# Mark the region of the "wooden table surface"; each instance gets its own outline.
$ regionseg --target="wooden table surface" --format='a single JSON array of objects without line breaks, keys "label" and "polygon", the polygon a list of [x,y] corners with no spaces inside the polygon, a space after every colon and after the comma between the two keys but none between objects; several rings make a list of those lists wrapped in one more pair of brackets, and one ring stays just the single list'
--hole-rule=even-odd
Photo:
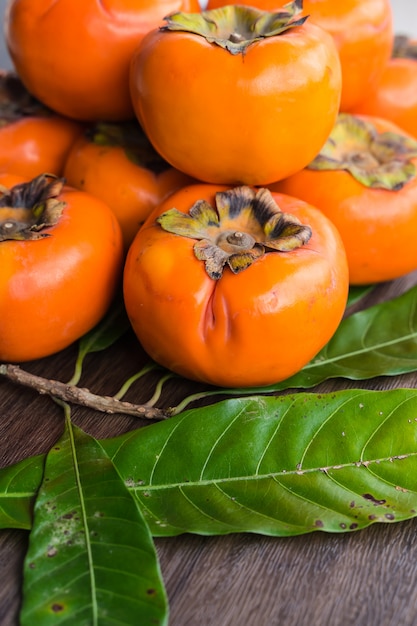
[{"label": "wooden table surface", "polygon": [[[417,519],[404,522],[376,524],[364,530],[341,534],[328,534],[320,531],[292,538],[273,538],[250,534],[238,534],[221,537],[182,536],[155,540],[170,604],[170,626],[322,626],[326,625],[387,626],[417,624]],[[0,379],[0,465],[5,466],[33,454],[47,452],[59,437],[63,428],[63,412],[48,397]],[[112,347],[99,355],[89,355],[81,385],[100,393],[114,394],[126,378],[139,370],[146,358],[138,345],[128,333]],[[0,626],[17,626],[21,592],[21,574],[28,536],[28,531],[1,531],[0,536]],[[84,407],[73,406],[73,421],[95,437],[111,437],[143,425],[143,421],[121,415],[105,415]],[[72,346],[60,354],[25,365],[25,369],[43,376],[66,381],[71,377],[76,348]],[[394,387],[416,387],[417,374],[360,382],[332,380],[315,389],[322,391],[346,388],[388,389]],[[366,299],[366,305],[394,295],[417,282],[417,276],[411,275],[404,279],[380,286]],[[170,406],[195,386],[185,380],[182,385],[172,385],[164,395],[163,406]],[[149,392],[142,384],[130,391],[127,399],[139,403],[147,399]]]}]

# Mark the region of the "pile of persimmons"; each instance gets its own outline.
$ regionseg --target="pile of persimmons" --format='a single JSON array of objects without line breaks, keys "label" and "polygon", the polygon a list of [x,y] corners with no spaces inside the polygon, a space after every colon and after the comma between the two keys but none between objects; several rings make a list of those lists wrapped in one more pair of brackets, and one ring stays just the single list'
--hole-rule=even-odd
[{"label": "pile of persimmons", "polygon": [[42,358],[68,347],[102,319],[122,282],[125,307],[136,336],[149,356],[160,364],[190,379],[227,387],[249,387],[272,384],[293,375],[309,362],[333,336],[345,311],[349,285],[366,285],[394,279],[417,269],[417,74],[416,45],[404,37],[394,37],[390,0],[254,0],[249,4],[210,0],[204,11],[196,0],[83,0],[10,0],[4,18],[6,44],[15,69],[0,76],[0,360],[18,362]]}]

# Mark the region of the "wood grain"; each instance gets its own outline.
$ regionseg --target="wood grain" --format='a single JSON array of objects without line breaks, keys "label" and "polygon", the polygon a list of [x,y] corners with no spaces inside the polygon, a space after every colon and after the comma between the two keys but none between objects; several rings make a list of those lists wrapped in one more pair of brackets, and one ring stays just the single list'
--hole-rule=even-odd
[{"label": "wood grain", "polygon": [[[155,540],[170,603],[170,626],[349,626],[414,626],[417,622],[417,544],[416,521],[407,522],[375,525],[356,533],[328,534],[319,531],[295,538],[272,538],[248,534],[238,534],[220,537],[182,536]],[[59,437],[63,427],[62,410],[47,397],[0,379],[0,466],[6,466],[30,455],[46,452]],[[128,377],[138,371],[147,359],[132,335],[128,333],[116,345],[102,353],[88,356],[84,375],[80,384],[97,393],[114,394]],[[1,531],[0,536],[0,626],[17,626],[21,595],[21,574],[28,536],[27,531]],[[122,415],[106,415],[75,405],[72,416],[77,424],[95,437],[111,437],[149,423],[136,418]],[[73,346],[57,355],[24,366],[28,371],[65,382],[70,379],[77,348]],[[320,391],[347,388],[386,389],[396,387],[416,387],[417,374],[380,378],[358,383],[353,381],[328,381],[316,389]],[[417,273],[378,288],[366,299],[366,306],[396,295],[417,282]],[[187,392],[199,390],[199,386],[180,379],[168,386],[161,405],[167,407],[176,404]],[[126,399],[137,403],[145,401],[151,394],[151,378],[146,384],[140,383],[130,390]]]}]

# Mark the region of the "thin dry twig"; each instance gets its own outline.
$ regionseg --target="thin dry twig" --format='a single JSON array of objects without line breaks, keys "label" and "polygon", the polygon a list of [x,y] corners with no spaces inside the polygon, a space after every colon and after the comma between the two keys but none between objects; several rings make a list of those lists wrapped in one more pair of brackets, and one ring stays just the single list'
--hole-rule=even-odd
[{"label": "thin dry twig", "polygon": [[30,373],[13,364],[0,364],[0,375],[2,375],[11,381],[35,390],[40,394],[45,394],[59,399],[69,403],[81,405],[103,412],[110,414],[117,413],[138,417],[151,420],[163,420],[169,418],[171,414],[169,410],[152,407],[145,405],[138,405],[128,402],[122,401],[110,396],[102,396],[92,393],[88,389],[66,384],[62,382],[41,377]]}]

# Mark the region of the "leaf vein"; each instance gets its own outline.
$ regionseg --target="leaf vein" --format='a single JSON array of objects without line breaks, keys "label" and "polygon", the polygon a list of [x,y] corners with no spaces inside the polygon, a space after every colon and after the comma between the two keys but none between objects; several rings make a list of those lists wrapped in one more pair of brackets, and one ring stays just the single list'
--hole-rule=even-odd
[{"label": "leaf vein", "polygon": [[289,470],[284,469],[276,472],[272,472],[264,474],[229,477],[210,479],[204,479],[197,481],[178,482],[174,483],[154,485],[129,487],[129,489],[137,495],[142,507],[142,499],[140,499],[140,492],[155,491],[161,491],[169,489],[184,489],[209,485],[247,481],[261,480],[283,476],[298,474],[297,475],[336,470],[353,467],[368,467],[372,464],[391,463],[397,460],[402,460],[409,457],[417,457],[417,452],[413,452],[372,459],[365,459],[339,464],[319,466],[308,468]]},{"label": "leaf vein", "polygon": [[293,406],[295,402],[295,398],[289,407],[288,405],[286,410],[281,417],[280,421],[277,424],[274,431],[271,435],[269,440],[265,446],[263,453],[260,458],[258,462],[257,466],[255,470],[255,474],[258,475],[262,462],[265,457],[268,450],[280,429],[285,418],[285,417]]},{"label": "leaf vein", "polygon": [[219,443],[230,429],[241,416],[241,415],[247,411],[245,406],[236,413],[234,418],[230,422],[227,427],[222,432],[220,436],[215,440],[207,454],[206,458],[201,470],[200,475],[201,480],[203,476],[210,459],[212,456],[215,449]]},{"label": "leaf vein", "polygon": [[334,357],[329,357],[317,359],[312,361],[303,368],[303,371],[311,370],[317,367],[321,367],[330,363],[336,363],[337,361],[346,360],[349,358],[363,355],[364,353],[377,350],[394,345],[399,345],[412,339],[417,339],[417,332],[413,331],[411,334],[403,336],[401,339],[396,338],[378,344],[366,346],[362,349],[354,350],[350,352],[345,352],[341,355],[339,354]]}]

